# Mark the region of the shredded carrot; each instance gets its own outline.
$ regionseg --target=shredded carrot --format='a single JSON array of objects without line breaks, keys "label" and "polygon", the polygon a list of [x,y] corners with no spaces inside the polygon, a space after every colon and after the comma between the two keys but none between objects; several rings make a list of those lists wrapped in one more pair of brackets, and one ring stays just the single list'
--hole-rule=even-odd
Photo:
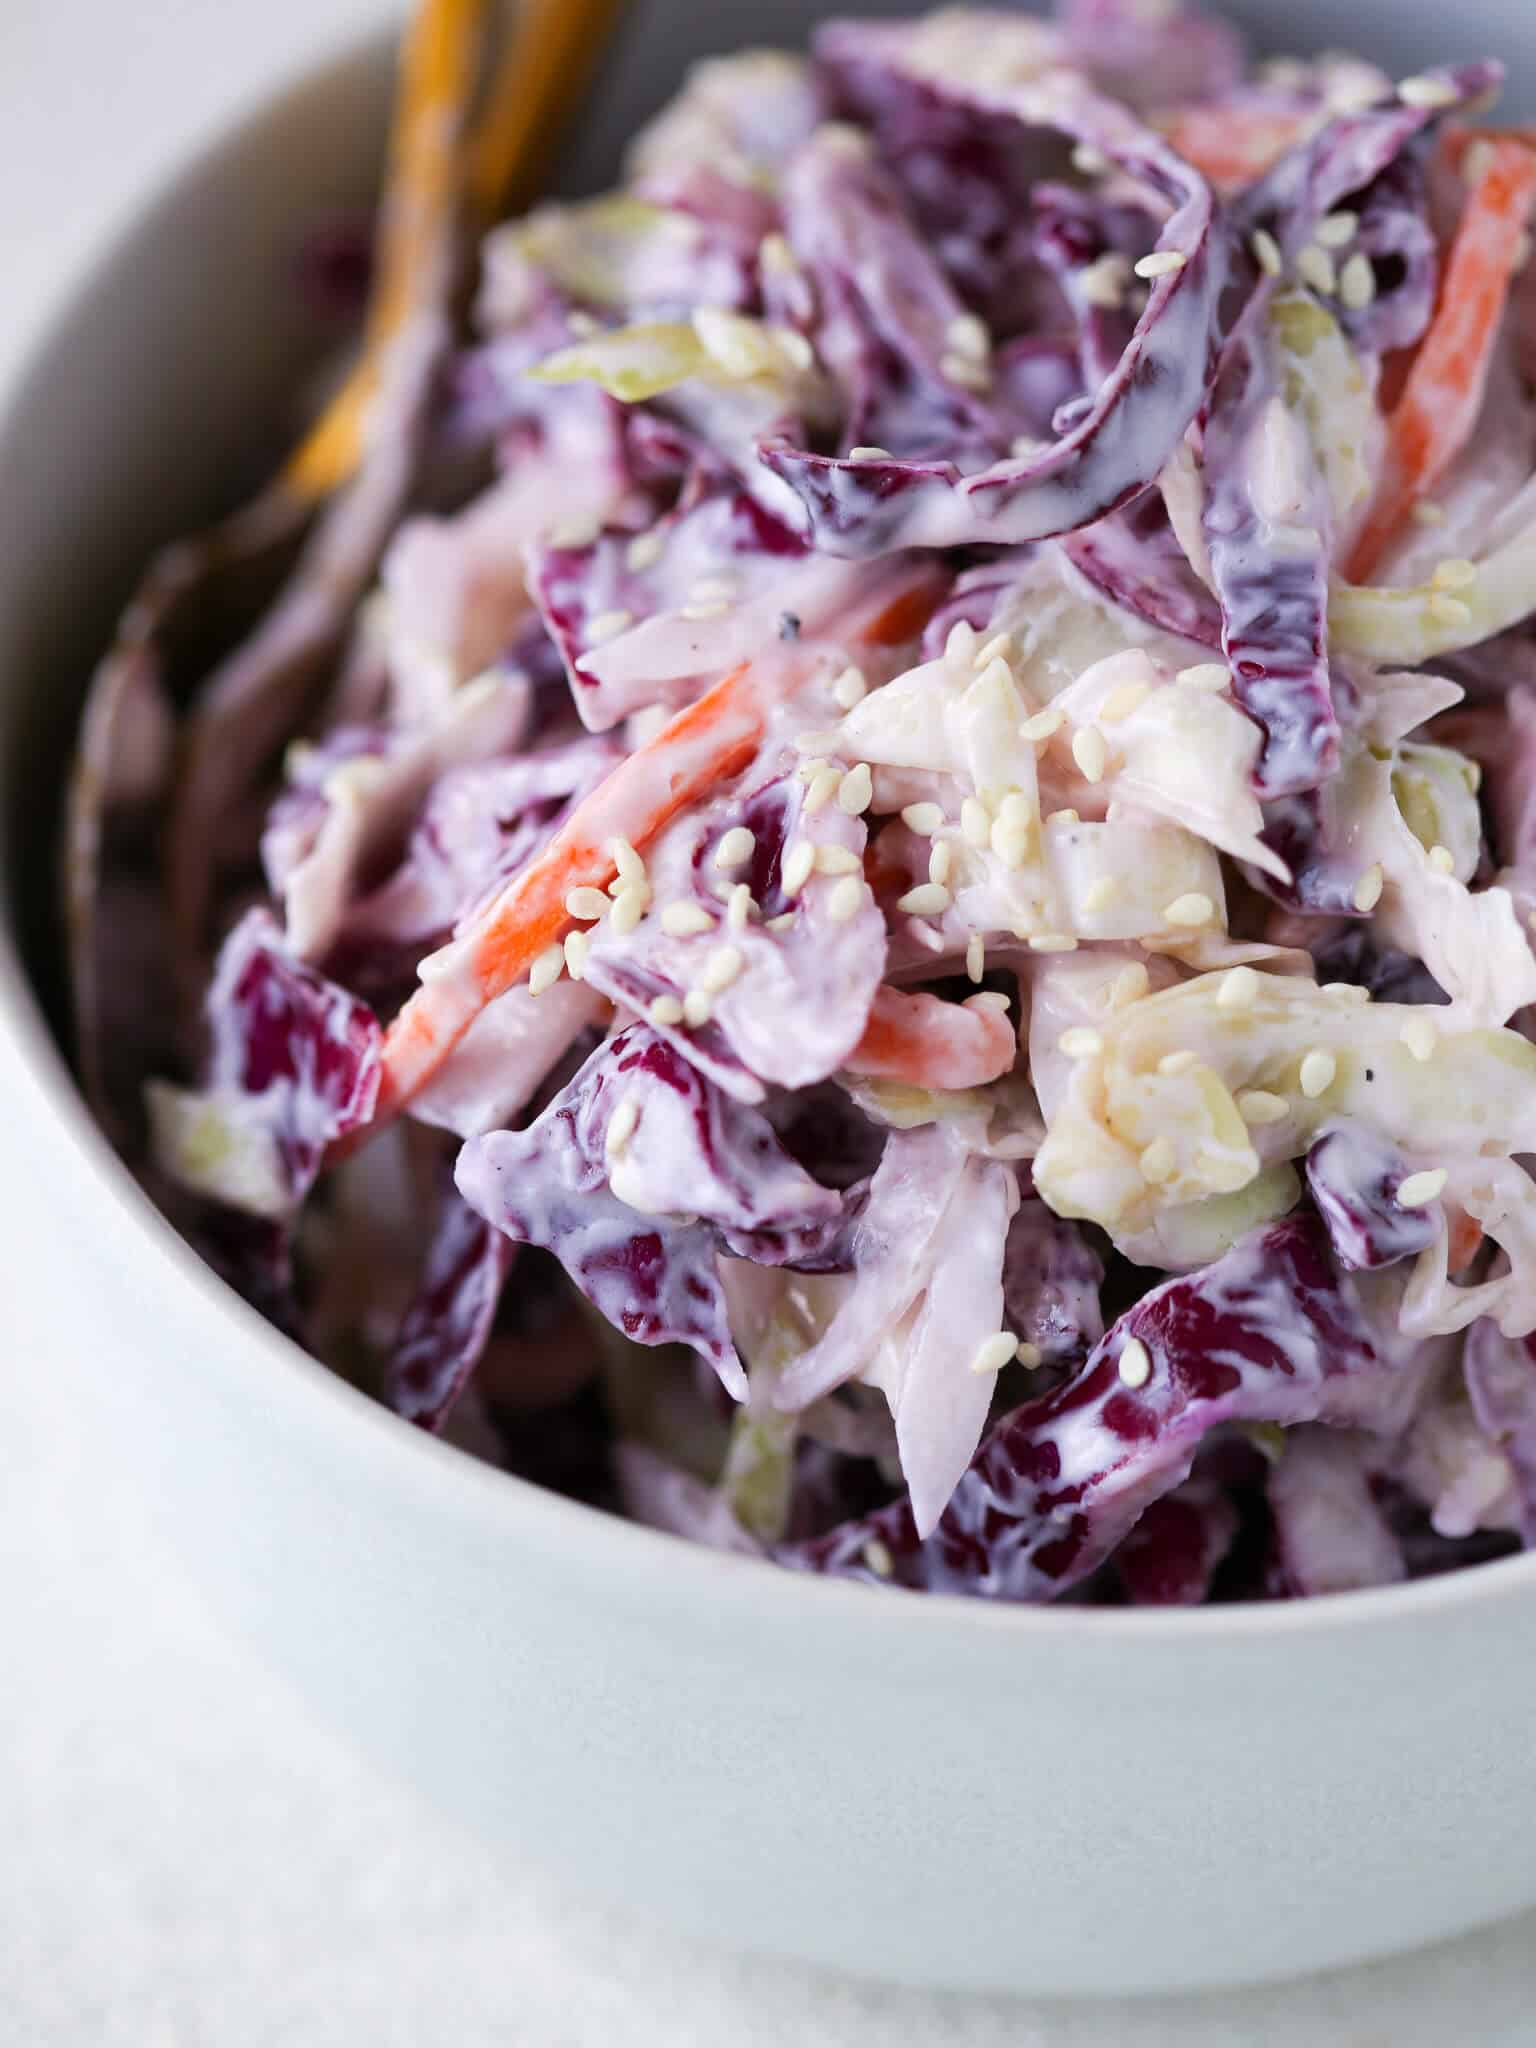
[{"label": "shredded carrot", "polygon": [[1446,1215],[1449,1237],[1447,1252],[1447,1271],[1452,1275],[1462,1272],[1471,1264],[1485,1237],[1480,1224],[1464,1210],[1453,1204],[1446,1204]]},{"label": "shredded carrot", "polygon": [[957,1004],[926,993],[907,993],[884,984],[877,993],[863,1037],[846,1064],[852,1073],[899,1080],[925,1089],[952,1091],[985,1085],[1011,1070],[1018,1053],[1017,1035],[1007,1013],[992,1004]]},{"label": "shredded carrot", "polygon": [[1304,116],[1288,114],[1243,115],[1216,108],[1194,107],[1182,112],[1170,127],[1167,138],[1174,150],[1213,184],[1225,191],[1242,188],[1265,174],[1302,137],[1306,124]]},{"label": "shredded carrot", "polygon": [[1416,502],[1433,487],[1468,440],[1480,410],[1493,351],[1536,194],[1536,154],[1521,143],[1506,140],[1492,143],[1488,167],[1470,191],[1447,258],[1437,310],[1408,370],[1399,399],[1388,417],[1385,469],[1372,509],[1352,552],[1346,575],[1354,583],[1367,581]]},{"label": "shredded carrot", "polygon": [[[576,886],[606,887],[617,875],[616,840],[641,850],[684,808],[746,766],[762,743],[769,709],[797,692],[817,669],[813,643],[731,671],[614,769],[574,811],[544,850],[488,906],[476,928],[449,947],[441,973],[428,975],[388,1029],[375,1127],[395,1115],[426,1084],[486,1005],[527,975],[535,959],[572,927],[565,900]],[[911,637],[931,612],[941,587],[935,571],[927,566],[905,571],[900,589],[883,588],[873,605],[856,612],[829,636],[855,644],[896,644],[896,635]]]}]

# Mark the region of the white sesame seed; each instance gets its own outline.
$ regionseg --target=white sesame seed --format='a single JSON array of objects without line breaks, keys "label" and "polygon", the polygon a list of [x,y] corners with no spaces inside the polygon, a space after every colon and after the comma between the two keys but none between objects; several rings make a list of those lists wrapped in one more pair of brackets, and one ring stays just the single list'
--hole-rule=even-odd
[{"label": "white sesame seed", "polygon": [[1331,1087],[1336,1077],[1337,1063],[1334,1055],[1326,1049],[1314,1048],[1307,1053],[1300,1064],[1299,1083],[1302,1093],[1309,1099],[1317,1099]]},{"label": "white sesame seed", "polygon": [[1021,433],[1010,441],[1010,453],[1015,460],[1025,461],[1037,454],[1049,444],[1037,437]]},{"label": "white sesame seed", "polygon": [[970,1363],[970,1371],[980,1376],[997,1374],[1017,1357],[1018,1346],[1016,1338],[1010,1332],[999,1332],[982,1341]]},{"label": "white sesame seed", "polygon": [[1154,251],[1138,260],[1133,266],[1135,274],[1142,279],[1151,280],[1179,272],[1186,266],[1187,258],[1184,253],[1172,250]]},{"label": "white sesame seed", "polygon": [[669,994],[663,994],[654,998],[648,1007],[647,1017],[652,1024],[659,1027],[674,1027],[683,1021],[684,1009],[681,1000]]},{"label": "white sesame seed", "polygon": [[1436,109],[1454,105],[1458,97],[1456,89],[1445,80],[1422,76],[1415,76],[1401,80],[1397,86],[1397,96],[1406,105],[1422,109]]},{"label": "white sesame seed", "polygon": [[1469,186],[1480,185],[1491,170],[1495,169],[1496,155],[1493,143],[1486,139],[1479,139],[1466,150],[1461,167],[1463,181]]},{"label": "white sesame seed", "polygon": [[1337,287],[1337,274],[1334,260],[1327,250],[1313,242],[1303,246],[1296,259],[1296,271],[1303,281],[1322,297],[1333,294]]},{"label": "white sesame seed", "polygon": [[1416,522],[1422,525],[1431,526],[1443,524],[1447,516],[1443,506],[1428,497],[1419,500],[1413,505],[1411,515]]},{"label": "white sesame seed", "polygon": [[1176,1170],[1177,1162],[1172,1142],[1165,1136],[1158,1136],[1140,1153],[1139,1166],[1143,1177],[1150,1185],[1161,1185],[1171,1178]]},{"label": "white sesame seed", "polygon": [[1368,257],[1362,251],[1356,251],[1344,261],[1339,280],[1339,297],[1346,310],[1357,312],[1363,311],[1373,303],[1376,295],[1376,282],[1374,269]]},{"label": "white sesame seed", "polygon": [[1020,737],[1032,745],[1046,742],[1062,729],[1065,715],[1056,707],[1048,707],[1023,722],[1019,729]]},{"label": "white sesame seed", "polygon": [[579,886],[570,891],[565,898],[565,907],[569,915],[578,920],[589,923],[598,921],[606,915],[610,907],[610,900],[604,891],[590,886]]},{"label": "white sesame seed", "polygon": [[730,600],[723,598],[704,599],[690,599],[681,607],[680,615],[685,621],[700,622],[722,617],[732,609]]},{"label": "white sesame seed", "polygon": [[1122,1347],[1118,1359],[1118,1374],[1123,1384],[1132,1389],[1138,1389],[1146,1385],[1151,1376],[1152,1369],[1150,1356],[1145,1345],[1138,1338],[1130,1337]]},{"label": "white sesame seed", "polygon": [[831,695],[841,709],[850,710],[867,695],[868,686],[865,676],[857,666],[849,665],[834,680],[831,686]]},{"label": "white sesame seed", "polygon": [[1008,662],[1014,650],[1013,635],[1006,631],[1000,631],[987,640],[978,650],[973,659],[973,666],[978,672],[988,669],[994,661]]},{"label": "white sesame seed", "polygon": [[755,906],[749,885],[743,881],[732,887],[727,903],[726,921],[729,929],[738,932],[746,930]]},{"label": "white sesame seed", "polygon": [[628,543],[625,553],[626,567],[633,573],[642,573],[657,564],[664,553],[665,541],[662,533],[653,528],[636,536]]},{"label": "white sesame seed", "polygon": [[1090,145],[1079,143],[1072,148],[1071,157],[1072,166],[1086,177],[1105,175],[1112,167],[1109,159]]},{"label": "white sesame seed", "polygon": [[1117,686],[1105,699],[1098,710],[1098,718],[1101,724],[1112,725],[1122,722],[1135,712],[1150,693],[1150,686],[1144,682],[1130,682]]},{"label": "white sesame seed", "polygon": [[862,1558],[865,1565],[877,1578],[890,1579],[894,1572],[894,1561],[887,1545],[877,1537],[872,1537],[863,1544]]},{"label": "white sesame seed", "polygon": [[786,894],[792,896],[798,893],[810,879],[816,864],[816,848],[808,840],[797,840],[787,848],[783,858],[781,874],[782,887]]},{"label": "white sesame seed", "polygon": [[1177,672],[1175,678],[1177,683],[1188,688],[1213,694],[1226,689],[1230,679],[1230,670],[1225,663],[1212,662],[1192,665]]},{"label": "white sesame seed", "polygon": [[1380,862],[1374,864],[1362,874],[1355,887],[1352,899],[1354,907],[1362,913],[1370,913],[1379,903],[1384,887],[1384,872]]},{"label": "white sesame seed", "polygon": [[722,599],[731,600],[737,595],[739,586],[734,578],[718,576],[705,576],[697,579],[689,586],[688,597],[692,602],[709,603]]},{"label": "white sesame seed", "polygon": [[1230,970],[1224,977],[1217,990],[1216,1001],[1219,1008],[1231,1012],[1242,1012],[1252,1008],[1259,994],[1259,978],[1251,966],[1241,965]]},{"label": "white sesame seed", "polygon": [[947,381],[973,391],[987,391],[991,385],[991,372],[987,362],[951,351],[941,356],[939,365],[940,373]]},{"label": "white sesame seed", "polygon": [[1343,246],[1353,239],[1359,228],[1359,214],[1353,211],[1341,209],[1328,215],[1319,223],[1314,232],[1314,240],[1325,249],[1335,249]]},{"label": "white sesame seed", "polygon": [[1427,609],[1430,615],[1437,623],[1454,628],[1471,625],[1473,615],[1469,606],[1462,600],[1442,592],[1432,592],[1427,601]]},{"label": "white sesame seed", "polygon": [[850,449],[847,459],[852,462],[888,461],[894,459],[890,450],[877,444],[860,444]]},{"label": "white sesame seed", "polygon": [[849,816],[858,816],[868,809],[873,797],[872,773],[868,763],[856,763],[843,778],[837,793],[837,802],[840,809]]},{"label": "white sesame seed", "polygon": [[637,1128],[640,1118],[639,1107],[633,1098],[627,1097],[619,1101],[608,1124],[604,1141],[605,1153],[611,1158],[618,1158],[626,1150]]},{"label": "white sesame seed", "polygon": [[1271,232],[1259,228],[1252,237],[1250,245],[1253,254],[1261,269],[1270,276],[1280,276],[1283,266],[1282,254],[1278,243]]},{"label": "white sesame seed", "polygon": [[750,829],[739,825],[730,828],[723,834],[716,847],[712,864],[719,870],[730,870],[744,865],[751,859],[755,849],[755,836]]},{"label": "white sesame seed", "polygon": [[842,875],[862,872],[863,864],[861,856],[851,848],[836,844],[823,844],[816,849],[815,862],[815,871],[824,875]]},{"label": "white sesame seed", "polygon": [[961,832],[967,843],[978,848],[984,848],[989,844],[993,822],[990,810],[975,796],[968,796],[962,800],[960,819]]},{"label": "white sesame seed", "polygon": [[1067,807],[1055,810],[1046,817],[1045,821],[1047,825],[1074,826],[1081,823],[1080,813],[1074,808]]},{"label": "white sesame seed", "polygon": [[668,936],[682,938],[714,931],[716,919],[702,905],[679,899],[667,904],[661,912],[661,927]]},{"label": "white sesame seed", "polygon": [[1030,936],[1027,942],[1031,950],[1040,953],[1068,952],[1077,950],[1079,942],[1074,935],[1062,933],[1043,933]]},{"label": "white sesame seed", "polygon": [[559,549],[584,549],[590,547],[597,539],[601,530],[599,523],[590,518],[570,520],[557,525],[550,530],[547,537],[550,546]]},{"label": "white sesame seed", "polygon": [[1010,1005],[1008,996],[1000,991],[984,991],[966,998],[962,1006],[967,1010],[1007,1015]]},{"label": "white sesame seed", "polygon": [[866,899],[866,886],[859,876],[847,875],[838,880],[828,896],[827,905],[828,916],[833,923],[841,924],[852,920],[862,908]]},{"label": "white sesame seed", "polygon": [[950,890],[935,883],[925,883],[912,888],[897,900],[896,907],[898,911],[915,916],[938,916],[948,909],[952,900]]},{"label": "white sesame seed", "polygon": [[1176,1077],[1191,1071],[1198,1063],[1198,1054],[1191,1049],[1185,1048],[1164,1056],[1158,1062],[1157,1070],[1161,1076]]},{"label": "white sesame seed", "polygon": [[728,944],[716,948],[706,957],[697,985],[708,994],[717,994],[730,986],[740,975],[745,965],[744,955],[738,947]]},{"label": "white sesame seed", "polygon": [[1139,962],[1131,962],[1120,970],[1109,990],[1109,1008],[1117,1010],[1144,997],[1150,989],[1150,977],[1145,965]]},{"label": "white sesame seed", "polygon": [[624,936],[633,931],[647,911],[651,900],[651,892],[648,886],[641,884],[629,884],[615,897],[609,919],[609,928],[614,935]]},{"label": "white sesame seed", "polygon": [[1018,1362],[1027,1369],[1036,1369],[1043,1361],[1043,1352],[1039,1346],[1031,1342],[1020,1340],[1017,1349]]},{"label": "white sesame seed", "polygon": [[1117,310],[1123,304],[1129,277],[1129,266],[1125,257],[1117,252],[1107,252],[1077,272],[1077,286],[1086,304],[1099,310]]},{"label": "white sesame seed", "polygon": [[645,862],[627,838],[615,837],[608,845],[608,852],[616,867],[619,879],[624,882],[644,883],[647,879],[647,870]]},{"label": "white sesame seed", "polygon": [[537,955],[531,965],[529,976],[529,992],[535,997],[542,993],[562,976],[565,966],[563,945],[552,944]]},{"label": "white sesame seed", "polygon": [[990,840],[991,850],[1009,871],[1018,872],[1029,864],[1032,846],[1032,837],[1030,829],[999,820],[993,827]]},{"label": "white sesame seed", "polygon": [[620,635],[628,629],[633,619],[632,613],[624,609],[613,609],[596,614],[587,622],[586,643],[588,647],[596,647]]},{"label": "white sesame seed", "polygon": [[1236,1098],[1236,1105],[1246,1124],[1259,1127],[1282,1121],[1289,1113],[1289,1105],[1283,1097],[1265,1090],[1255,1089],[1240,1092]]},{"label": "white sesame seed", "polygon": [[1198,928],[1212,922],[1217,911],[1211,896],[1201,892],[1188,892],[1175,899],[1163,909],[1163,919],[1170,925],[1183,928]]},{"label": "white sesame seed", "polygon": [[1075,763],[1086,780],[1092,784],[1101,782],[1108,767],[1108,749],[1102,733],[1091,725],[1078,730],[1073,737],[1071,748]]},{"label": "white sesame seed", "polygon": [[1058,1049],[1068,1058],[1081,1059],[1095,1056],[1103,1051],[1104,1043],[1102,1034],[1088,1026],[1073,1026],[1064,1031],[1058,1039]]},{"label": "white sesame seed", "polygon": [[1425,1017],[1411,1017],[1403,1023],[1398,1036],[1417,1062],[1426,1063],[1432,1058],[1438,1044],[1438,1032],[1433,1022]]},{"label": "white sesame seed", "polygon": [[766,922],[764,929],[769,932],[778,933],[788,930],[795,922],[795,913],[791,910],[777,915]]},{"label": "white sesame seed", "polygon": [[698,1029],[709,1023],[713,1016],[713,1004],[711,996],[701,988],[691,988],[685,994],[683,1004],[684,1021],[689,1028]]},{"label": "white sesame seed", "polygon": [[979,317],[971,313],[960,313],[947,322],[945,337],[949,347],[959,354],[981,362],[991,353],[992,339],[989,329]]},{"label": "white sesame seed", "polygon": [[966,969],[969,980],[973,983],[980,984],[985,972],[985,941],[980,933],[972,935],[968,942],[966,956]]},{"label": "white sesame seed", "polygon": [[947,841],[939,841],[931,847],[928,866],[928,880],[941,885],[948,885],[953,867],[954,851],[952,844]]},{"label": "white sesame seed", "polygon": [[596,335],[600,330],[600,325],[594,316],[578,309],[567,313],[567,325],[569,333],[578,339],[587,339]]},{"label": "white sesame seed", "polygon": [[1396,1200],[1399,1207],[1412,1209],[1426,1206],[1441,1194],[1448,1179],[1447,1169],[1441,1168],[1416,1172],[1401,1181],[1396,1193]]},{"label": "white sesame seed", "polygon": [[1090,915],[1100,914],[1110,909],[1122,894],[1120,881],[1115,876],[1107,875],[1097,878],[1086,890],[1083,899],[1084,911]]},{"label": "white sesame seed", "polygon": [[843,778],[842,771],[834,766],[825,763],[810,780],[804,804],[804,811],[810,815],[814,815],[826,807],[838,793]]},{"label": "white sesame seed", "polygon": [[563,943],[563,950],[566,970],[572,980],[577,981],[584,979],[586,966],[592,943],[591,935],[581,931],[573,931],[567,935]]},{"label": "white sesame seed", "polygon": [[1477,581],[1478,571],[1471,559],[1450,557],[1441,560],[1436,566],[1431,578],[1431,586],[1436,590],[1453,591],[1470,586]]},{"label": "white sesame seed", "polygon": [[941,829],[944,822],[944,815],[940,805],[930,802],[919,802],[904,807],[900,815],[906,826],[918,836],[930,837]]},{"label": "white sesame seed", "polygon": [[841,735],[833,730],[806,731],[796,736],[793,743],[797,752],[803,756],[812,757],[825,756],[835,753],[841,744]]}]

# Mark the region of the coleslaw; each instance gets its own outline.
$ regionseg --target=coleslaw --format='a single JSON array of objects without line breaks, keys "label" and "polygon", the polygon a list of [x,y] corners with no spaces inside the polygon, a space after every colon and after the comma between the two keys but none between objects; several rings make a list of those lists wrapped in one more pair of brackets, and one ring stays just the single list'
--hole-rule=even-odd
[{"label": "coleslaw", "polygon": [[807,58],[759,51],[704,63],[631,145],[621,190],[539,207],[484,239],[467,326],[444,294],[401,332],[371,404],[367,460],[186,702],[145,640],[104,667],[87,713],[71,871],[82,1062],[103,1114],[164,1211],[262,1314],[411,1423],[606,1509],[797,1570],[1004,1600],[1191,1605],[1372,1587],[1512,1552],[1536,1531],[1536,265],[1536,136],[1484,126],[1500,69],[1474,60],[1395,81],[1355,57],[1253,64],[1227,26],[1174,0],[1065,0],[1054,20],[971,10],[822,27]]}]

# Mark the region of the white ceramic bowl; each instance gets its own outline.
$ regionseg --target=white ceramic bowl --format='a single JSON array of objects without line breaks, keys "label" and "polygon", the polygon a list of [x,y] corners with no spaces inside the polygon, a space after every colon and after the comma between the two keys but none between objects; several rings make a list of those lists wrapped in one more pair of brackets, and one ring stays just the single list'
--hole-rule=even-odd
[{"label": "white ceramic bowl", "polygon": [[[88,662],[148,545],[227,500],[254,423],[271,422],[306,345],[277,284],[285,231],[368,184],[376,158],[386,79],[378,50],[298,87],[178,179],[83,290],[7,400],[0,432],[0,730],[5,900],[0,949],[0,1068],[9,1166],[77,1248],[78,1289],[58,1314],[98,1364],[102,1409],[170,1541],[225,1613],[363,1746],[493,1840],[705,1935],[907,1981],[1073,1994],[1273,1976],[1404,1948],[1536,1901],[1536,1557],[1400,1590],[1287,1607],[1179,1613],[1002,1610],[786,1576],[606,1518],[475,1464],[369,1405],[268,1329],[210,1275],[138,1195],[85,1114],[45,1022],[51,876],[46,820]],[[810,8],[756,4],[750,14],[654,7],[635,17],[578,152],[588,176],[698,47],[797,35]],[[1442,54],[1440,13],[1380,0],[1274,4],[1275,41],[1377,47],[1404,69]],[[1491,48],[1536,66],[1536,19],[1525,0],[1484,3],[1479,30],[1455,27],[1455,55]]]}]

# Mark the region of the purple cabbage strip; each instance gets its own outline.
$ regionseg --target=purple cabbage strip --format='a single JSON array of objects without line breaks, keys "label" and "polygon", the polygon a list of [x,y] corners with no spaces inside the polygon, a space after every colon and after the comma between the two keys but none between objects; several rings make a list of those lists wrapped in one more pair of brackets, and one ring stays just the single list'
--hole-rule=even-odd
[{"label": "purple cabbage strip", "polygon": [[1035,1345],[1045,1365],[1076,1363],[1101,1339],[1104,1327],[1100,1296],[1104,1273],[1103,1260],[1090,1244],[1082,1227],[1055,1214],[1038,1196],[1025,1195],[1010,1224],[1004,1255],[1003,1280],[1006,1321],[1022,1341]]},{"label": "purple cabbage strip", "polygon": [[843,1198],[812,1180],[783,1150],[765,1117],[718,1091],[667,1042],[638,1023],[605,1042],[530,1127],[471,1139],[460,1153],[455,1182],[468,1205],[513,1241],[540,1245],[554,1253],[579,1289],[613,1325],[638,1344],[689,1343],[710,1361],[730,1394],[744,1399],[746,1379],[731,1339],[716,1259],[720,1250],[770,1265],[818,1259],[842,1226]]},{"label": "purple cabbage strip", "polygon": [[1114,1554],[1113,1567],[1128,1601],[1133,1605],[1190,1606],[1202,1604],[1209,1596],[1215,1574],[1231,1550],[1240,1529],[1240,1516],[1226,1489],[1214,1479],[1199,1473],[1148,1507]]},{"label": "purple cabbage strip", "polygon": [[1522,1538],[1527,1545],[1536,1547],[1536,1337],[1513,1339],[1504,1337],[1490,1319],[1480,1319],[1467,1331],[1462,1368],[1478,1425],[1503,1449],[1514,1473],[1520,1497]]},{"label": "purple cabbage strip", "polygon": [[841,460],[771,441],[760,444],[761,458],[801,496],[816,544],[830,552],[862,557],[902,546],[1039,539],[1091,523],[1152,482],[1204,404],[1227,327],[1221,304],[1229,282],[1255,276],[1255,266],[1214,223],[1214,202],[1205,181],[1136,118],[1063,72],[1007,85],[939,80],[909,69],[910,28],[836,22],[819,32],[816,55],[836,75],[851,65],[866,92],[870,71],[885,68],[912,96],[937,98],[981,121],[1056,131],[1097,150],[1168,200],[1173,208],[1159,239],[1160,250],[1183,260],[1154,281],[1128,346],[1079,421],[1049,447],[968,477],[952,462]]},{"label": "purple cabbage strip", "polygon": [[1105,306],[1085,285],[1083,274],[1108,258],[1119,259],[1125,285],[1129,286],[1133,264],[1156,246],[1158,220],[1144,208],[1107,200],[1070,186],[1048,183],[1037,187],[1032,197],[1035,251],[1043,267],[1057,281],[1075,316],[1079,333],[1080,359],[1084,388],[1092,390],[1111,374],[1131,339],[1135,321],[1125,302]]},{"label": "purple cabbage strip", "polygon": [[1242,83],[1245,49],[1240,34],[1227,22],[1196,7],[1147,7],[1142,0],[1062,0],[1056,11],[1071,62],[1085,70],[1100,89],[1140,107],[1152,109],[1222,97]]},{"label": "purple cabbage strip", "polygon": [[[907,1500],[778,1555],[791,1567],[922,1589],[1031,1601],[1049,1600],[1084,1580],[1109,1558],[1148,1506],[1185,1482],[1203,1438],[1223,1423],[1264,1421],[1288,1425],[1330,1418],[1344,1382],[1389,1371],[1347,1277],[1336,1270],[1322,1224],[1304,1210],[1245,1238],[1213,1265],[1157,1286],[1115,1323],[1074,1380],[1005,1417],[985,1439],[932,1536],[920,1541]],[[1150,1377],[1139,1387],[1122,1379],[1122,1355],[1133,1338],[1145,1349]]]},{"label": "purple cabbage strip", "polygon": [[1376,292],[1365,308],[1336,307],[1340,323],[1357,350],[1379,354],[1415,346],[1423,336],[1434,309],[1439,277],[1439,246],[1429,219],[1428,180],[1422,154],[1410,146],[1373,181],[1358,205],[1359,225],[1352,246],[1370,260],[1376,280]]},{"label": "purple cabbage strip", "polygon": [[1281,512],[1262,502],[1259,481],[1282,457],[1267,459],[1259,445],[1272,429],[1266,419],[1280,382],[1268,338],[1256,331],[1230,345],[1205,421],[1202,467],[1207,481],[1203,525],[1215,590],[1221,607],[1223,650],[1231,671],[1234,697],[1264,734],[1252,782],[1262,800],[1317,788],[1338,765],[1339,735],[1327,659],[1328,544],[1332,520],[1325,479],[1299,427],[1282,410],[1278,420],[1292,452],[1299,502]]},{"label": "purple cabbage strip", "polygon": [[1350,1271],[1380,1268],[1418,1255],[1435,1241],[1440,1225],[1435,1205],[1405,1209],[1397,1199],[1397,1190],[1411,1170],[1396,1149],[1362,1124],[1343,1120],[1329,1126],[1315,1142],[1306,1157],[1306,1180],[1340,1265]]},{"label": "purple cabbage strip", "polygon": [[440,1430],[470,1379],[489,1338],[515,1246],[462,1200],[454,1188],[447,1188],[416,1293],[406,1308],[385,1372],[384,1400],[398,1415],[434,1433]]},{"label": "purple cabbage strip", "polygon": [[1222,648],[1222,617],[1218,606],[1188,564],[1169,523],[1159,492],[1146,492],[1118,511],[1062,539],[1058,545],[1076,570],[1097,590],[1144,622],[1215,652]]},{"label": "purple cabbage strip", "polygon": [[[729,792],[704,811],[685,812],[647,851],[655,907],[631,933],[615,934],[608,922],[595,927],[584,978],[617,1004],[643,1014],[658,997],[682,999],[698,979],[710,955],[727,943],[741,955],[741,972],[715,997],[707,1021],[656,1026],[683,1056],[723,1089],[744,1101],[762,1101],[766,1084],[792,1088],[810,1087],[840,1069],[861,1038],[886,965],[887,941],[883,916],[871,895],[853,917],[835,922],[828,905],[834,881],[819,875],[792,899],[782,888],[785,849],[797,841],[862,859],[867,825],[830,803],[809,814],[804,781],[776,770],[765,781]],[[734,932],[723,920],[722,885],[747,884],[761,915]],[[711,927],[683,937],[666,932],[661,908],[678,901],[689,903],[712,918]],[[726,832],[739,826],[753,835],[749,862],[725,872],[714,861]],[[769,929],[784,915],[790,924]]]},{"label": "purple cabbage strip", "polygon": [[291,1204],[296,1211],[318,1177],[329,1145],[368,1123],[380,1085],[382,1028],[370,1008],[288,954],[282,933],[269,912],[260,908],[249,911],[224,941],[206,1003],[210,1045],[204,1086],[226,1100],[243,1099],[250,1118],[271,1133],[288,1182]]}]

